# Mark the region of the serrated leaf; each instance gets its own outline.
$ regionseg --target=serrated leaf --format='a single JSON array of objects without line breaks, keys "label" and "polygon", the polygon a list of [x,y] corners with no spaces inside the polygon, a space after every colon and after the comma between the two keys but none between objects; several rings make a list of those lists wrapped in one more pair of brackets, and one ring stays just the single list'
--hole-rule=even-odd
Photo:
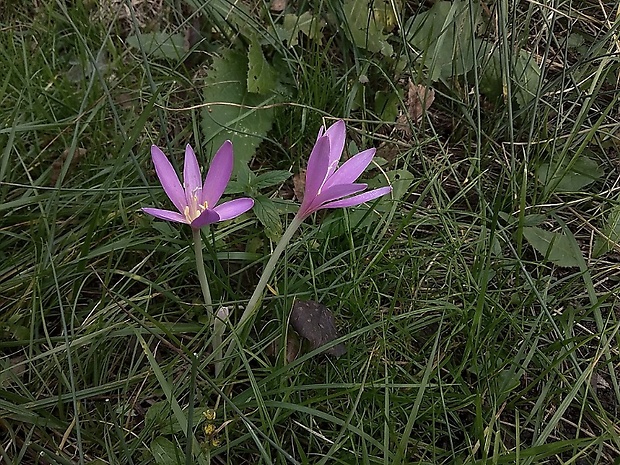
[{"label": "serrated leaf", "polygon": [[159,436],[150,443],[150,451],[157,465],[180,465],[185,462],[183,461],[184,454],[176,445],[166,438],[162,436]]},{"label": "serrated leaf", "polygon": [[247,185],[238,181],[229,181],[228,185],[226,187],[225,191],[225,195],[231,195],[236,194],[245,193],[247,188]]},{"label": "serrated leaf", "polygon": [[255,184],[256,176],[250,169],[247,165],[239,165],[236,175],[236,180],[230,181],[227,186],[225,190],[225,194],[229,195],[242,193],[249,194]]},{"label": "serrated leaf", "polygon": [[158,58],[162,58],[172,60],[179,60],[184,56],[185,52],[184,36],[180,34],[171,34],[158,32],[156,33],[143,33],[134,35],[127,37],[126,42],[128,45],[139,50],[144,50],[147,55],[152,55]]},{"label": "serrated leaf", "polygon": [[574,192],[579,191],[584,187],[599,179],[604,173],[600,168],[596,161],[582,155],[573,162],[570,167],[565,164],[561,165],[545,163],[538,168],[537,173],[538,179],[545,187],[545,192],[549,193],[554,192]]},{"label": "serrated leaf", "polygon": [[378,23],[373,11],[369,6],[369,1],[353,0],[346,0],[343,5],[343,11],[348,26],[345,30],[351,42],[360,48],[366,49],[374,53],[379,52],[386,56],[391,56],[394,50],[387,40],[389,35],[383,33],[382,25]]},{"label": "serrated leaf", "polygon": [[266,60],[262,51],[261,45],[257,40],[253,40],[250,44],[248,52],[248,63],[247,86],[248,92],[260,94],[269,94],[274,90],[277,84],[277,74]]},{"label": "serrated leaf", "polygon": [[616,205],[608,213],[602,232],[604,236],[599,236],[596,238],[593,255],[597,258],[613,249],[614,245],[620,243],[620,205]]},{"label": "serrated leaf", "polygon": [[427,11],[416,15],[406,25],[405,30],[410,31],[407,36],[408,42],[421,52],[421,57],[432,81],[464,74],[472,70],[476,63],[478,50],[481,41],[475,37],[475,29],[481,21],[481,9],[479,4],[461,0],[454,1],[438,1]]},{"label": "serrated leaf", "polygon": [[547,231],[538,227],[523,227],[523,234],[531,246],[548,260],[557,265],[563,267],[577,267],[584,257],[577,255],[578,246],[574,238],[563,234]]},{"label": "serrated leaf", "polygon": [[248,165],[241,165],[237,173],[237,180],[242,183],[243,183],[247,186],[253,185],[257,177],[254,172],[250,169]]},{"label": "serrated leaf", "polygon": [[202,124],[203,130],[213,145],[213,151],[217,150],[225,140],[230,139],[233,143],[235,158],[235,173],[244,165],[248,164],[258,146],[272,126],[274,112],[272,108],[259,108],[273,102],[271,98],[247,91],[247,79],[248,61],[246,56],[229,49],[220,56],[215,58],[209,74],[206,79],[206,85],[204,89],[204,101],[206,105],[202,112]]},{"label": "serrated leaf", "polygon": [[288,179],[292,174],[291,172],[282,170],[274,170],[258,175],[252,185],[257,189],[261,189],[272,186],[278,185],[282,183]]},{"label": "serrated leaf", "polygon": [[265,229],[265,233],[270,240],[277,241],[281,237],[283,229],[279,215],[279,211],[274,201],[264,196],[260,196],[255,199],[253,211],[254,213]]}]

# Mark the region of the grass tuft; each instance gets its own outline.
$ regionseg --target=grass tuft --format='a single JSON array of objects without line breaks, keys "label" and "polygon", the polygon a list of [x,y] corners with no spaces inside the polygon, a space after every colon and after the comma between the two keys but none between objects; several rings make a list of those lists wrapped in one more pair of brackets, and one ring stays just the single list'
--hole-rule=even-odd
[{"label": "grass tuft", "polygon": [[[41,1],[0,5],[0,249],[0,453],[3,463],[205,464],[210,463],[463,463],[612,463],[620,455],[619,321],[618,140],[618,3],[477,2],[390,2],[390,12],[370,2],[288,4],[281,12],[275,2],[76,2]],[[238,344],[218,376],[188,229],[145,217],[140,207],[170,205],[160,187],[148,153],[151,143],[162,147],[180,173],[183,145],[191,142],[203,164],[211,158],[211,134],[204,134],[204,91],[218,58],[232,49],[245,58],[251,43],[275,82],[263,83],[274,121],[247,165],[255,174],[285,169],[296,175],[306,166],[319,126],[343,117],[348,123],[347,153],[377,147],[376,163],[362,177],[371,184],[393,183],[395,197],[369,206],[317,214],[301,226],[276,271],[249,336]],[[275,245],[255,215],[248,214],[204,231],[206,270],[215,303],[230,307],[234,324]],[[332,311],[348,353],[338,359],[304,348],[292,358],[288,346],[294,338],[288,320],[294,299],[318,300]],[[295,178],[273,185],[251,188],[273,208],[275,236],[295,211]],[[414,19],[432,8],[454,14],[441,25],[444,49],[416,45]],[[416,113],[413,86],[434,90],[434,101]],[[225,126],[225,134],[253,136],[252,115],[239,126]],[[447,54],[453,58],[440,72],[432,70]],[[238,186],[248,181],[236,170]],[[184,42],[177,55],[173,40]]]}]

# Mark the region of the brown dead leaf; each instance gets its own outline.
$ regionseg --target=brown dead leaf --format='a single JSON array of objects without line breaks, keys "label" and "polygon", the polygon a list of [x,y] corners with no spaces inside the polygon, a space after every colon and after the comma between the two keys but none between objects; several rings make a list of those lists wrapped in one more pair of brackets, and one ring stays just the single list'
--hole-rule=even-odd
[{"label": "brown dead leaf", "polygon": [[287,5],[287,0],[272,0],[270,6],[270,10],[274,12],[283,12]]},{"label": "brown dead leaf", "polygon": [[[50,178],[50,182],[52,186],[55,186],[58,179],[69,154],[69,147],[63,151],[63,153],[52,163],[52,170]],[[70,162],[70,165],[67,172],[74,168],[84,156],[86,153],[86,148],[77,148]]]},{"label": "brown dead leaf", "polygon": [[301,352],[301,342],[298,336],[291,332],[289,332],[287,340],[286,355],[286,359],[287,363],[292,363],[298,357]]},{"label": "brown dead leaf", "polygon": [[114,96],[115,101],[121,108],[125,109],[129,109],[133,108],[133,103],[136,99],[132,96],[132,94],[126,92],[122,92]]},{"label": "brown dead leaf", "polygon": [[195,16],[187,27],[185,31],[184,38],[184,51],[190,51],[202,38],[200,30],[200,16]]},{"label": "brown dead leaf", "polygon": [[595,372],[591,378],[591,382],[592,386],[596,389],[610,389],[611,387],[609,383],[604,377],[599,374]]},{"label": "brown dead leaf", "polygon": [[293,176],[293,189],[295,197],[299,202],[303,202],[305,188],[306,170],[302,169],[299,173]]},{"label": "brown dead leaf", "polygon": [[3,359],[7,363],[0,372],[0,386],[5,387],[15,381],[21,380],[26,372],[27,365],[23,362],[27,359],[22,354]]},{"label": "brown dead leaf", "polygon": [[[302,346],[301,342],[299,338],[295,333],[291,331],[287,334],[286,349],[286,353],[285,355],[287,363],[291,363],[298,358],[301,352]],[[275,357],[278,353],[280,349],[280,343],[278,339],[270,343],[265,349],[265,354],[270,357]]]},{"label": "brown dead leaf", "polygon": [[[335,325],[335,321],[332,313],[326,306],[314,301],[309,300],[307,301],[295,301],[290,318],[290,322],[292,326],[299,335],[309,341],[312,349],[318,348],[340,337]],[[336,357],[340,357],[346,353],[346,347],[341,343],[326,350],[327,353]]]},{"label": "brown dead leaf", "polygon": [[400,115],[397,120],[397,128],[405,132],[406,135],[411,136],[411,129],[408,123],[409,119],[415,124],[419,122],[424,114],[430,107],[434,101],[435,97],[435,92],[432,88],[428,88],[420,84],[414,84],[409,78],[407,96],[405,100],[406,109],[406,113]]}]

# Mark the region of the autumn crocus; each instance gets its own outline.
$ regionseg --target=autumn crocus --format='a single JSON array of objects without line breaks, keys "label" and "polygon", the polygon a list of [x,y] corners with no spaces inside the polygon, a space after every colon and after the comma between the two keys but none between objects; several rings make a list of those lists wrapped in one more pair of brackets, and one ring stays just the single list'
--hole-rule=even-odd
[{"label": "autumn crocus", "polygon": [[[366,150],[350,158],[339,167],[339,162],[344,148],[346,130],[344,121],[340,120],[326,130],[322,127],[310,156],[306,173],[306,184],[303,202],[298,212],[287,228],[272,254],[262,274],[258,284],[237,326],[237,330],[241,330],[246,323],[255,313],[264,290],[276,266],[278,260],[296,230],[309,215],[318,210],[328,208],[338,208],[358,205],[391,192],[391,185],[362,193],[368,186],[364,183],[354,183],[370,163],[375,153],[375,149]],[[232,344],[226,354],[230,355]]]},{"label": "autumn crocus", "polygon": [[210,224],[234,218],[251,209],[255,201],[249,198],[240,198],[217,205],[230,179],[233,166],[233,151],[231,141],[226,141],[218,150],[211,164],[203,184],[199,165],[195,153],[190,145],[186,145],[182,185],[172,165],[164,153],[155,144],[151,148],[151,153],[156,172],[165,192],[179,212],[154,208],[142,208],[144,212],[160,219],[189,224],[194,230]]},{"label": "autumn crocus", "polygon": [[303,201],[297,216],[303,219],[319,209],[348,207],[361,204],[387,194],[392,190],[390,185],[359,194],[368,187],[366,183],[354,183],[371,162],[376,150],[372,148],[359,153],[338,167],[344,149],[346,128],[344,121],[339,120],[326,130],[322,127],[309,159],[306,174],[306,183]]},{"label": "autumn crocus", "polygon": [[186,145],[182,185],[172,165],[164,153],[155,144],[151,148],[151,154],[157,175],[165,192],[179,212],[154,208],[142,208],[144,212],[157,218],[190,225],[193,233],[194,245],[198,276],[206,306],[209,314],[212,306],[212,300],[204,266],[200,228],[213,223],[234,218],[253,208],[254,202],[251,198],[240,198],[217,205],[230,179],[233,166],[233,151],[231,141],[226,141],[219,149],[213,159],[203,184],[199,165],[195,153],[190,145]]}]

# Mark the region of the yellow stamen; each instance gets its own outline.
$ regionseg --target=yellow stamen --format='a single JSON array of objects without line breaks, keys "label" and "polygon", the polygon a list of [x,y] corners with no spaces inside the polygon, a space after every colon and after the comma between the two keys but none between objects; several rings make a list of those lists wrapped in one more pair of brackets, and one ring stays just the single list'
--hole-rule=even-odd
[{"label": "yellow stamen", "polygon": [[201,204],[198,203],[198,196],[194,193],[191,197],[189,205],[185,206],[183,213],[188,222],[190,223],[200,216],[204,211],[208,209],[208,204],[206,200]]}]

